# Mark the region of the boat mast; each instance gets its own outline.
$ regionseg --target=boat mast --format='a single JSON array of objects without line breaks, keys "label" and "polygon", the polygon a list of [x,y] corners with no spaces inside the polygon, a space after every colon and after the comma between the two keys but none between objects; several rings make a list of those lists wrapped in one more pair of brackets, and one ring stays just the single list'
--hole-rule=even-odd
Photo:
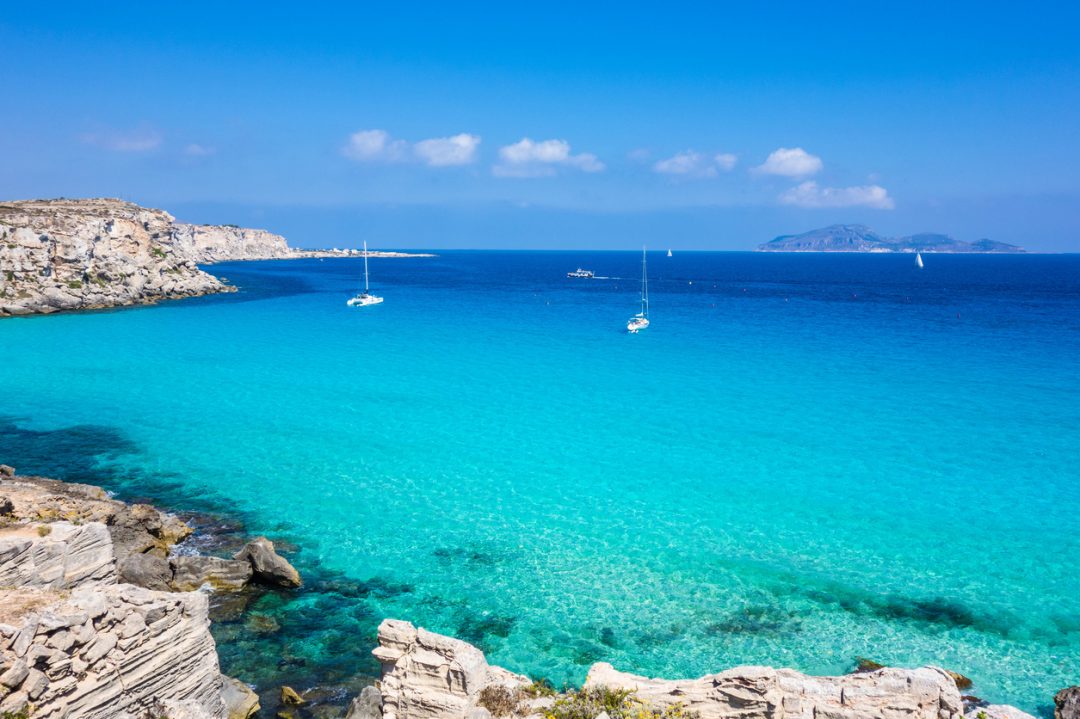
[{"label": "boat mast", "polygon": [[363,242],[364,256],[364,290],[366,294],[369,289],[368,259],[368,254],[366,240]]},{"label": "boat mast", "polygon": [[646,249],[643,245],[643,265],[642,296],[642,312],[643,316],[648,317],[648,293],[646,255]]}]

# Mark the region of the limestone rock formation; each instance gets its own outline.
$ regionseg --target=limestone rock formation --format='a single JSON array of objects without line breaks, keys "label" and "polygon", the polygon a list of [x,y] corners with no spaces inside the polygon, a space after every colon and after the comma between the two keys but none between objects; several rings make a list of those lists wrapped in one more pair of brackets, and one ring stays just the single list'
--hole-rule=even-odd
[{"label": "limestone rock formation", "polygon": [[1061,690],[1054,696],[1055,706],[1055,719],[1080,719],[1080,686],[1073,686]]},{"label": "limestone rock formation", "polygon": [[251,229],[228,225],[197,225],[177,223],[174,227],[173,247],[180,255],[200,264],[237,260],[280,259],[294,257],[294,252],[283,237],[261,229]]},{"label": "limestone rock formation", "polygon": [[187,297],[228,290],[226,284],[198,268],[194,260],[176,251],[173,235],[173,217],[165,212],[114,199],[60,200],[0,202],[0,316],[150,303],[164,299]]},{"label": "limestone rock formation", "polygon": [[135,504],[131,505],[112,499],[100,487],[37,477],[14,476],[3,484],[4,495],[13,503],[11,519],[22,522],[49,522],[60,519],[76,522],[100,522],[106,525],[112,538],[116,557],[121,562],[130,554],[152,553],[164,557],[171,546],[191,534],[191,528],[174,516],[159,511],[148,505]]},{"label": "limestone rock formation", "polygon": [[[985,712],[985,719],[1031,719],[1021,711],[1001,705],[964,705],[954,679],[947,671],[933,667],[914,669],[882,668],[836,677],[809,676],[793,670],[753,666],[739,667],[696,679],[675,680],[653,679],[617,671],[608,663],[597,663],[589,670],[584,691],[602,687],[633,692],[633,700],[654,713],[677,705],[701,719],[978,719],[976,710]],[[382,665],[382,680],[378,689],[368,688],[354,700],[347,716],[351,719],[377,719],[379,702],[383,719],[478,719],[493,715],[520,718],[535,715],[554,701],[572,701],[571,696],[541,697],[527,678],[488,664],[481,650],[465,642],[419,629],[407,621],[383,620],[378,632],[379,647],[372,652]]]},{"label": "limestone rock formation", "polygon": [[117,717],[126,712],[140,716],[164,702],[180,702],[188,706],[189,715],[225,719],[226,713],[215,645],[210,635],[207,598],[204,594],[157,592],[127,585],[85,587],[66,592],[30,588],[5,591],[0,621],[0,682],[8,692],[0,704],[0,712],[19,710],[32,703],[35,719],[70,717],[101,719]]},{"label": "limestone rock formation", "polygon": [[344,719],[381,719],[383,715],[383,704],[382,695],[379,689],[373,686],[367,686],[361,692],[351,703]]},{"label": "limestone rock formation", "polygon": [[226,708],[228,719],[248,719],[259,711],[260,705],[258,695],[245,684],[234,678],[223,676],[223,698]]},{"label": "limestone rock formation", "polygon": [[171,565],[166,559],[150,553],[131,554],[118,564],[119,581],[154,590],[167,591],[172,588],[173,571]]},{"label": "limestone rock formation", "polygon": [[291,564],[277,553],[272,542],[264,537],[257,537],[246,545],[235,555],[235,559],[250,562],[255,578],[264,583],[275,586],[290,587],[299,587],[302,583],[299,573]]},{"label": "limestone rock formation", "polygon": [[378,628],[378,646],[372,653],[382,665],[381,695],[383,719],[464,719],[469,711],[476,707],[480,692],[489,685],[502,684],[510,687],[523,686],[529,683],[528,678],[488,664],[482,652],[466,642],[416,628],[411,623],[387,619]]},{"label": "limestone rock formation", "polygon": [[817,717],[854,717],[888,719],[903,717],[914,719],[958,719],[963,714],[960,694],[952,678],[943,670],[931,667],[910,670],[890,668],[836,677],[813,677],[788,669],[749,666],[736,668],[697,679],[681,680],[650,679],[617,671],[610,664],[598,663],[589,670],[585,685],[634,690],[637,697],[659,708],[679,704],[706,719],[727,719],[736,716],[746,719],[813,719]]},{"label": "limestone rock formation", "polygon": [[232,560],[209,556],[178,556],[170,558],[169,563],[172,569],[171,587],[178,591],[195,591],[206,585],[213,589],[229,591],[238,590],[244,587],[252,577],[253,572],[249,562],[237,560]]},{"label": "limestone rock formation", "polygon": [[83,525],[75,525],[68,522],[56,522],[51,524],[23,525],[0,529],[0,587],[28,587],[58,589],[116,583],[117,576],[112,542],[106,525],[96,522]]},{"label": "limestone rock formation", "polygon": [[965,707],[964,719],[1036,719],[1033,716],[1014,707],[1007,705],[995,705],[980,701],[973,702],[965,702],[964,709]]}]

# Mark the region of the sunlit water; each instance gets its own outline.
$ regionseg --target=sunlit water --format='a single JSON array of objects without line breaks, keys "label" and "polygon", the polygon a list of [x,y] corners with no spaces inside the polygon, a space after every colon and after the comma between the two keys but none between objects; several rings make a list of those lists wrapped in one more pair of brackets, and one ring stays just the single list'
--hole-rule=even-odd
[{"label": "sunlit water", "polygon": [[[481,644],[493,662],[558,682],[579,683],[594,660],[648,675],[694,676],[740,664],[784,665],[815,673],[844,673],[858,655],[906,667],[932,662],[970,675],[977,695],[1045,713],[1053,691],[1080,680],[1080,256],[928,256],[921,272],[908,256],[657,253],[651,258],[652,327],[635,337],[622,330],[636,306],[638,256],[632,253],[447,253],[435,259],[374,260],[371,269],[383,306],[347,309],[359,272],[359,260],[235,263],[211,268],[243,288],[240,293],[139,309],[0,321],[1,461],[179,505],[234,511],[254,530],[294,544],[309,587],[297,595],[266,594],[253,606],[282,629],[224,621],[215,626],[227,671],[268,686],[285,678],[308,686],[372,672],[373,629],[384,616],[401,618]],[[568,280],[564,274],[580,265],[617,280]]]}]

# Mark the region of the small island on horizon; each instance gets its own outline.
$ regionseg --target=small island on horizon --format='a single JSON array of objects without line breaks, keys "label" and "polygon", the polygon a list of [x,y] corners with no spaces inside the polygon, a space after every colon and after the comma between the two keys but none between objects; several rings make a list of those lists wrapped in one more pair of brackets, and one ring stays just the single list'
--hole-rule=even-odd
[{"label": "small island on horizon", "polygon": [[756,251],[767,252],[855,252],[878,253],[1025,253],[1024,249],[1015,245],[984,239],[973,242],[960,241],[944,234],[929,232],[894,238],[882,236],[867,226],[856,224],[837,224],[794,235],[782,235],[758,246]]}]

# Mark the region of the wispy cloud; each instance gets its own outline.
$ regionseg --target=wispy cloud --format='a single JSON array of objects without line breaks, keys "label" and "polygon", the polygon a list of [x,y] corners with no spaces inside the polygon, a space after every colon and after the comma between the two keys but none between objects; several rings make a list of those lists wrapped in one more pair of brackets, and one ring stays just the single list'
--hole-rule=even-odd
[{"label": "wispy cloud", "polygon": [[714,156],[714,161],[719,168],[724,171],[731,171],[737,165],[737,156],[730,153],[721,153]]},{"label": "wispy cloud", "polygon": [[216,149],[211,147],[195,143],[189,143],[184,149],[184,154],[191,157],[203,157],[212,155],[216,153]]},{"label": "wispy cloud", "polygon": [[138,153],[151,151],[158,148],[162,143],[163,139],[160,133],[155,130],[147,129],[141,129],[130,131],[110,131],[86,133],[81,136],[82,142],[115,152]]},{"label": "wispy cloud", "polygon": [[734,168],[737,161],[736,155],[725,153],[710,157],[688,149],[671,157],[657,162],[653,166],[653,171],[662,174],[701,178],[716,177],[719,171],[729,171]]},{"label": "wispy cloud", "polygon": [[780,148],[772,152],[762,164],[754,168],[754,172],[789,177],[802,177],[815,174],[823,169],[823,163],[820,157],[811,154],[802,149],[803,148]]},{"label": "wispy cloud", "polygon": [[519,142],[501,147],[499,151],[500,162],[491,169],[497,177],[537,177],[554,175],[562,167],[573,168],[589,173],[596,173],[604,170],[605,166],[594,154],[588,153],[571,154],[571,146],[564,140],[551,139],[537,142],[524,137]]},{"label": "wispy cloud", "polygon": [[475,161],[481,138],[476,135],[461,133],[453,136],[427,139],[412,143],[392,137],[385,129],[365,129],[351,134],[342,150],[344,156],[357,162],[368,163],[389,163],[419,161],[431,167],[445,167],[469,164]]},{"label": "wispy cloud", "polygon": [[438,167],[470,164],[475,161],[478,148],[482,139],[476,135],[462,133],[449,137],[428,139],[417,142],[413,148],[415,155],[429,166]]},{"label": "wispy cloud", "polygon": [[878,185],[856,186],[841,188],[821,187],[814,181],[806,181],[786,191],[779,196],[779,201],[783,204],[806,208],[832,208],[861,206],[877,209],[893,209],[895,204],[885,188]]},{"label": "wispy cloud", "polygon": [[342,153],[348,158],[360,162],[389,162],[400,161],[405,155],[408,144],[401,140],[394,140],[387,131],[380,129],[370,129],[355,132],[350,135],[346,144],[342,149]]}]

